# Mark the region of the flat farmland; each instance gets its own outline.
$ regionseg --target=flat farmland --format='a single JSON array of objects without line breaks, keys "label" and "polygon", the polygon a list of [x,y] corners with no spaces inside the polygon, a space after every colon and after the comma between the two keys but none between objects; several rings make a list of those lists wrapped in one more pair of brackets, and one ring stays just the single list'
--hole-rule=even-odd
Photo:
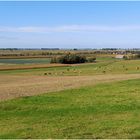
[{"label": "flat farmland", "polygon": [[46,64],[50,63],[50,58],[29,58],[31,59],[27,58],[23,59],[19,59],[15,58],[17,59],[0,59],[0,65],[4,64],[2,65],[7,64],[12,64],[10,65],[15,64]]},{"label": "flat farmland", "polygon": [[140,72],[140,60],[121,60],[103,59],[103,58],[94,63],[76,64],[42,64],[18,65],[9,65],[5,64],[0,66],[0,75],[8,74],[17,75],[44,75],[44,73],[50,73],[50,76],[82,76],[106,74],[139,74]]},{"label": "flat farmland", "polygon": [[[30,72],[34,70],[33,69],[47,68],[56,67],[61,67],[70,66],[66,64],[31,64],[19,65],[15,65],[11,64],[13,65],[7,64],[9,65],[3,64],[1,65],[0,66],[0,71],[5,71],[2,73],[8,72],[9,69],[9,73],[13,72],[12,73],[16,72],[16,71],[17,70],[21,70],[21,72],[22,74],[23,71],[22,70],[24,70],[29,69]],[[14,72],[11,70],[15,70]]]},{"label": "flat farmland", "polygon": [[0,98],[1,102],[3,100],[11,99],[24,96],[30,96],[57,91],[73,88],[75,88],[89,85],[93,85],[101,83],[117,81],[132,79],[140,78],[140,74],[128,74],[130,75],[125,74],[122,74],[118,75],[107,75],[89,76],[59,76],[55,77],[49,76],[19,76],[7,75],[9,76],[4,75],[0,75]]},{"label": "flat farmland", "polygon": [[4,64],[4,66],[0,65],[0,100],[6,100],[16,98],[23,96],[29,96],[58,91],[67,89],[72,88],[76,88],[89,85],[94,85],[100,83],[118,81],[132,79],[140,78],[140,61],[138,60],[119,60],[105,59],[101,58],[101,60],[99,60],[95,63],[79,64],[73,64],[69,65],[63,64],[25,64],[21,65],[21,64],[10,65]]},{"label": "flat farmland", "polygon": [[136,80],[130,80],[117,82],[101,83],[76,89],[65,90],[57,92],[53,92],[50,94],[44,94],[39,96],[25,97],[7,101],[0,102],[0,138],[21,138],[25,139],[38,138],[50,138],[48,139],[57,138],[68,138],[79,139],[86,138],[101,139],[105,138],[110,139],[115,139],[119,138],[128,139],[140,139],[140,110],[139,112],[140,104],[140,80],[138,79]]},{"label": "flat farmland", "polygon": [[139,115],[139,106],[140,100],[139,101],[140,64],[140,60],[118,60],[111,57],[99,57],[95,63],[75,64],[68,65],[60,64],[36,63],[11,64],[7,63],[1,63],[0,70],[0,134],[0,138],[73,138],[140,138],[139,132],[140,128]]}]

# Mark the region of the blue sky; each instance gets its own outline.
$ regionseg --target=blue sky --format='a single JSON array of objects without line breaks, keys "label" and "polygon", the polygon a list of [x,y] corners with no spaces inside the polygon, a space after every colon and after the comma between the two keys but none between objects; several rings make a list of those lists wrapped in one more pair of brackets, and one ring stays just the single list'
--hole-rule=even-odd
[{"label": "blue sky", "polygon": [[108,47],[131,48],[140,48],[140,1],[131,2],[133,1],[126,2],[118,1],[114,2],[112,1],[108,2],[102,1],[97,2],[95,1],[81,1],[58,2],[54,1],[50,2],[49,1],[35,2],[30,2],[26,1],[22,2],[2,2],[1,0],[0,5],[0,48],[9,47],[16,47],[20,48],[33,47],[33,48],[40,47],[48,47],[71,48],[99,48]]}]

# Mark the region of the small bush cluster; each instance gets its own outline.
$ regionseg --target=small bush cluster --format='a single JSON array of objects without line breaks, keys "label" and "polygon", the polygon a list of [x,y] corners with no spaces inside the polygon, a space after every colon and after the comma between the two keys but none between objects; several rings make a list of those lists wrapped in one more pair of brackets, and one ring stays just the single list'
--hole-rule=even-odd
[{"label": "small bush cluster", "polygon": [[60,58],[58,57],[52,57],[51,60],[50,64],[51,63],[60,63]]},{"label": "small bush cluster", "polygon": [[60,57],[54,57],[51,59],[51,63],[55,63],[70,64],[82,63],[89,62],[93,62],[97,59],[95,57],[93,58],[88,58],[88,59],[84,56],[76,54],[71,54],[69,53],[65,55]]},{"label": "small bush cluster", "polygon": [[96,58],[94,57],[89,57],[88,59],[87,57],[87,62],[91,63],[94,62],[95,62]]},{"label": "small bush cluster", "polygon": [[123,57],[125,60],[129,60],[140,59],[140,54],[129,54],[131,55],[126,55]]}]

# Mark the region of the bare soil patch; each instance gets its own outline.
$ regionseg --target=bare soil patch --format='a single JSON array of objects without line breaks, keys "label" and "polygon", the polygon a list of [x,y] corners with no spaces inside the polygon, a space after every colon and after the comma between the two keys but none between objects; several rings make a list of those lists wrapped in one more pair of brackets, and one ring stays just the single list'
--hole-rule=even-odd
[{"label": "bare soil patch", "polygon": [[11,99],[23,96],[31,96],[45,93],[63,90],[66,89],[81,87],[81,86],[94,85],[100,83],[118,81],[130,79],[135,79],[140,78],[140,74],[117,74],[115,75],[105,75],[87,76],[24,76],[6,75],[0,75],[0,101]]}]

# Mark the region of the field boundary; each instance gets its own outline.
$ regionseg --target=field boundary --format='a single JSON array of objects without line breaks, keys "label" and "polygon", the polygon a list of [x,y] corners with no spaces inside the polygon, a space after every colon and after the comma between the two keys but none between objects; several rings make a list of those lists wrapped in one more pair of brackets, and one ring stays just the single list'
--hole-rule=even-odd
[{"label": "field boundary", "polygon": [[46,68],[59,67],[68,67],[72,65],[66,64],[49,64],[45,65],[41,64],[43,65],[28,65],[22,66],[24,65],[20,66],[14,66],[10,67],[12,66],[6,67],[0,67],[0,71],[13,70],[20,70],[29,69],[33,69]]}]

